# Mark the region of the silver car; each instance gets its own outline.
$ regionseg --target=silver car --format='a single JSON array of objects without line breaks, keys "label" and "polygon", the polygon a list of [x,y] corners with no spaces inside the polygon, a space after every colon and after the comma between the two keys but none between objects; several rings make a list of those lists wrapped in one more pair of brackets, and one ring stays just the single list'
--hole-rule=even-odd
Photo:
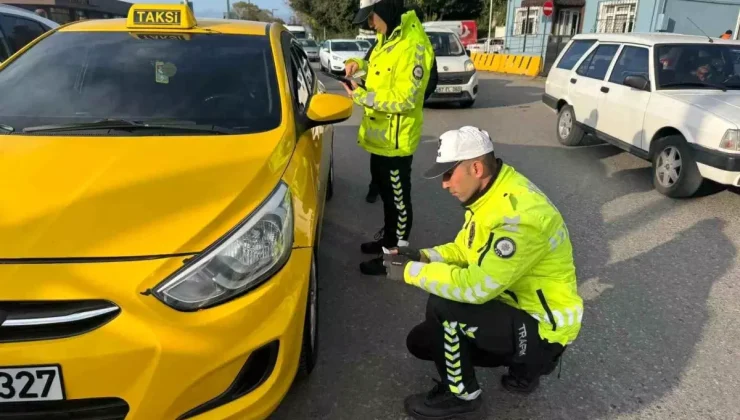
[{"label": "silver car", "polygon": [[28,10],[8,5],[0,4],[0,63],[32,41],[44,33],[59,26],[59,24],[51,20],[42,17]]},{"label": "silver car", "polygon": [[319,61],[319,47],[315,41],[311,39],[300,39],[300,43],[310,61]]}]

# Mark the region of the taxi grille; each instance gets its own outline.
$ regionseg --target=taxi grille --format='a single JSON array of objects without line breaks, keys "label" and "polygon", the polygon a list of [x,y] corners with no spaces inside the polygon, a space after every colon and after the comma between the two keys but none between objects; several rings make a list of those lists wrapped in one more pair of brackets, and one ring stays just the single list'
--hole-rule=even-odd
[{"label": "taxi grille", "polygon": [[0,301],[0,343],[8,342],[34,341],[64,338],[79,335],[97,329],[116,317],[120,312],[120,308],[111,302],[103,300],[73,300],[71,301]]},{"label": "taxi grille", "polygon": [[473,75],[473,72],[452,72],[448,73],[438,73],[438,85],[458,85],[467,84],[470,80]]},{"label": "taxi grille", "polygon": [[124,400],[117,398],[94,398],[92,399],[83,399],[59,401],[28,402],[14,403],[3,403],[0,409],[0,420],[124,420],[129,412],[129,406]]}]

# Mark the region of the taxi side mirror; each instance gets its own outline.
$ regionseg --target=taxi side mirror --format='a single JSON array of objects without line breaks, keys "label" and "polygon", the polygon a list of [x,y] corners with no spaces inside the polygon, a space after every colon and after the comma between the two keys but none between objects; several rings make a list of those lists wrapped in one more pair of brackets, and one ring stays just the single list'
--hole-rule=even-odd
[{"label": "taxi side mirror", "polygon": [[351,117],[353,110],[353,101],[348,97],[340,95],[328,93],[322,93],[314,96],[310,101],[307,112],[307,116],[314,126],[338,123],[346,120]]}]

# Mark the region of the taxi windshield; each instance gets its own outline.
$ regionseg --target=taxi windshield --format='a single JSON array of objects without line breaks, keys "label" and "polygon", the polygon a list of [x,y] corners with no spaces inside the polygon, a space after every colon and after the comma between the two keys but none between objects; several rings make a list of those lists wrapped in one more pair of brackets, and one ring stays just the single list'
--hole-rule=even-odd
[{"label": "taxi windshield", "polygon": [[[148,35],[119,32],[57,32],[35,45],[0,72],[0,123],[14,127],[17,133],[25,127],[64,124],[81,124],[108,119],[140,121],[155,120],[178,120],[194,124],[224,127],[240,134],[266,131],[279,127],[281,120],[281,109],[275,69],[269,39],[265,36],[222,35],[218,34]],[[144,130],[133,135],[147,135]]]}]

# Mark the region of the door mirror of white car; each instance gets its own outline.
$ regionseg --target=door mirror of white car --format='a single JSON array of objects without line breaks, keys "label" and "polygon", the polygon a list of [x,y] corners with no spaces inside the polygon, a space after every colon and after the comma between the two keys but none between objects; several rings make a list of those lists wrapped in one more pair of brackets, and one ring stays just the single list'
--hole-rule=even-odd
[{"label": "door mirror of white car", "polygon": [[632,75],[625,77],[623,85],[631,87],[640,90],[646,91],[650,91],[650,83],[648,79],[641,75]]}]

